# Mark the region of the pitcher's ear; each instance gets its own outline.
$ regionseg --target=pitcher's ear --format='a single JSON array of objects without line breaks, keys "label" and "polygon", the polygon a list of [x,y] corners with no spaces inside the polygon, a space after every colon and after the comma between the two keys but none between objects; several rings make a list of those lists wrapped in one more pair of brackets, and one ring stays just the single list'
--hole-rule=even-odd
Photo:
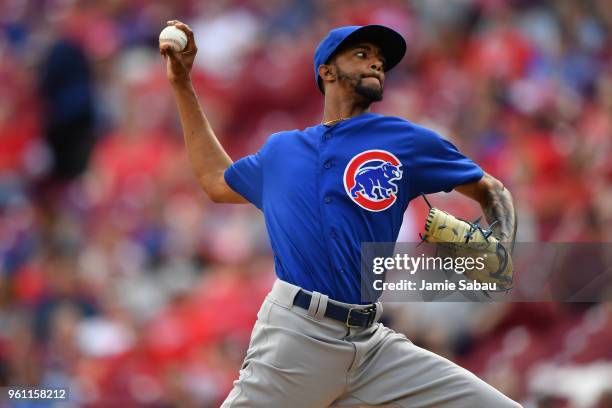
[{"label": "pitcher's ear", "polygon": [[319,66],[319,75],[323,81],[332,82],[336,80],[336,75],[335,68],[333,65],[323,64]]}]

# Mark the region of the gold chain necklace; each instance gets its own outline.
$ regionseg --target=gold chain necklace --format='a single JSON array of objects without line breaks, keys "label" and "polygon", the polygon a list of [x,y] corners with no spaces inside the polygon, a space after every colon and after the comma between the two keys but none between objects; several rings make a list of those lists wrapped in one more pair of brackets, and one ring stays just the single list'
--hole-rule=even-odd
[{"label": "gold chain necklace", "polygon": [[346,118],[342,117],[342,118],[332,120],[324,122],[322,122],[322,125],[329,126],[333,124],[335,124],[341,121],[347,120],[351,118]]}]

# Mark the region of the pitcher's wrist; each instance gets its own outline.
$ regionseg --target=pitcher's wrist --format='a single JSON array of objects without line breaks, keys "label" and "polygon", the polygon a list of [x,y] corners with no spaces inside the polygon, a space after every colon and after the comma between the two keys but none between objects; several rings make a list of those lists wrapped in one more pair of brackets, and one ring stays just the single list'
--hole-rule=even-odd
[{"label": "pitcher's wrist", "polygon": [[188,75],[184,77],[178,77],[170,78],[169,81],[172,87],[176,90],[185,90],[192,89],[193,87],[190,75]]}]

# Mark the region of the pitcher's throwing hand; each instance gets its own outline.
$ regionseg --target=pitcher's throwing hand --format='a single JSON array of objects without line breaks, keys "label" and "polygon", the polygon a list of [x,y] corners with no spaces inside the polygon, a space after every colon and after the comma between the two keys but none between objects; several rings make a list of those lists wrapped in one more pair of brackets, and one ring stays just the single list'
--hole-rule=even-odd
[{"label": "pitcher's throwing hand", "polygon": [[187,83],[190,79],[190,74],[197,51],[197,48],[192,30],[188,25],[177,20],[171,20],[167,22],[167,26],[174,26],[184,32],[187,37],[187,44],[183,51],[178,52],[173,50],[172,45],[168,43],[161,43],[159,49],[161,54],[166,61],[167,71],[167,75],[170,82],[175,83],[183,81]]}]

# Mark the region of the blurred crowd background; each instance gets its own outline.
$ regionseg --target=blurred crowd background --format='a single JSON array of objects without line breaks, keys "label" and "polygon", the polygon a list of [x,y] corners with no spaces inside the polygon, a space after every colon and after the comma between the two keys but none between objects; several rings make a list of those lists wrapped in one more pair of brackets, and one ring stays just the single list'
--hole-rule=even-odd
[{"label": "blurred crowd background", "polygon": [[[612,242],[612,3],[608,0],[452,0],[403,1],[329,0],[104,0],[3,0],[0,16],[0,385],[29,384],[70,387],[73,407],[217,407],[237,376],[257,310],[274,279],[272,258],[261,214],[251,205],[213,205],[198,188],[188,164],[175,107],[156,40],[167,19],[178,18],[192,25],[199,49],[192,79],[219,139],[234,159],[257,150],[272,132],[314,125],[321,121],[323,100],[312,78],[312,51],[330,28],[341,25],[384,24],[404,34],[408,44],[407,58],[388,76],[384,99],[374,111],[397,115],[437,130],[508,186],[515,198],[520,222],[518,239],[525,242]],[[608,303],[516,303],[512,304],[408,303],[386,305],[385,322],[420,345],[462,364],[527,407],[612,407],[612,306]],[[479,213],[474,204],[454,193],[432,196],[434,203],[468,218]],[[424,203],[415,202],[406,213],[401,239],[414,241],[425,210]]]}]

